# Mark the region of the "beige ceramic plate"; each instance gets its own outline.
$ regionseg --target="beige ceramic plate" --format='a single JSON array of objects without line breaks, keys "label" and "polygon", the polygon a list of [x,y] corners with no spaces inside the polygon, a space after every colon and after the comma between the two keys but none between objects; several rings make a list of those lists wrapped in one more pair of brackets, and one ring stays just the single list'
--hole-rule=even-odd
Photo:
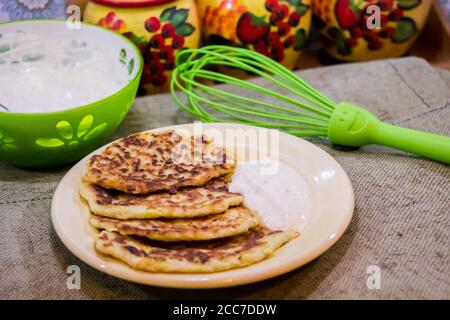
[{"label": "beige ceramic plate", "polygon": [[[313,260],[330,248],[341,236],[347,227],[353,214],[354,198],[352,187],[348,177],[340,165],[327,153],[307,141],[279,132],[279,148],[272,149],[277,136],[273,135],[268,147],[262,141],[271,136],[269,130],[232,124],[203,124],[204,133],[211,135],[231,134],[252,136],[256,130],[259,134],[259,142],[248,143],[251,139],[235,139],[234,143],[230,142],[231,138],[225,138],[228,147],[233,143],[239,159],[258,156],[267,157],[267,150],[279,150],[279,160],[297,170],[307,181],[313,204],[312,217],[301,231],[301,236],[284,246],[268,259],[249,267],[211,274],[173,274],[149,273],[135,270],[119,261],[96,252],[93,246],[93,237],[97,231],[88,225],[89,208],[80,198],[78,192],[82,170],[88,156],[73,167],[61,181],[54,195],[52,206],[52,219],[57,234],[70,251],[90,266],[114,276],[134,282],[150,285],[181,288],[213,288],[240,285],[267,279],[293,270]],[[193,132],[195,126],[191,124],[157,129],[181,128]],[[270,158],[277,157],[273,153]]]}]

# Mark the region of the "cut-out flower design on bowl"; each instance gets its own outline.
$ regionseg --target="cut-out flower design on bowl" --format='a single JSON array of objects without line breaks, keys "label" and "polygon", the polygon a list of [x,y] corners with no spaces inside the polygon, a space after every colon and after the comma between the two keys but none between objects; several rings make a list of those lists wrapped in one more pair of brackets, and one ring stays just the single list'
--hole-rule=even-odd
[{"label": "cut-out flower design on bowl", "polygon": [[94,127],[93,128],[94,121],[94,117],[91,115],[86,115],[80,122],[76,131],[76,134],[72,124],[65,120],[59,121],[56,125],[56,130],[58,137],[51,138],[41,137],[36,139],[36,144],[42,147],[48,148],[52,148],[61,147],[65,146],[71,149],[75,148],[80,145],[81,142],[91,140],[97,137],[106,129],[108,123],[104,122]]},{"label": "cut-out flower design on bowl", "polygon": [[6,135],[1,132],[0,133],[0,150],[12,150],[16,149],[15,140],[14,138],[6,136]]}]

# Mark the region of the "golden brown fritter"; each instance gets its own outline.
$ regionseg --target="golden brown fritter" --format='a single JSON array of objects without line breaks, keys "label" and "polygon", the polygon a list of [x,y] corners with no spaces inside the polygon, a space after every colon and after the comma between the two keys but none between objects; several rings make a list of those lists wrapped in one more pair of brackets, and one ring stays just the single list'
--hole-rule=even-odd
[{"label": "golden brown fritter", "polygon": [[233,172],[236,165],[234,160],[227,156],[225,150],[214,145],[213,141],[205,136],[192,136],[179,131],[171,130],[162,132],[146,132],[133,134],[109,145],[102,153],[93,156],[88,160],[84,175],[84,182],[95,184],[107,189],[115,189],[131,194],[147,194],[159,191],[168,190],[173,193],[178,187],[193,186],[201,186],[213,178]]},{"label": "golden brown fritter", "polygon": [[243,234],[237,236],[215,240],[195,242],[167,243],[152,241],[145,238],[128,237],[115,232],[103,231],[98,235],[95,241],[95,247],[98,251],[112,256],[126,263],[134,268],[151,272],[192,273],[202,273],[217,272],[247,266],[265,259],[271,255],[280,247],[299,235],[294,231],[272,231],[264,227],[257,227]]},{"label": "golden brown fritter", "polygon": [[240,205],[243,201],[242,196],[236,193],[232,193],[228,191],[228,183],[226,177],[220,177],[212,180],[203,186],[199,187],[191,187],[181,188],[178,192],[173,194],[166,192],[153,193],[148,195],[131,195],[121,192],[112,190],[108,190],[93,184],[82,183],[80,190],[80,194],[88,203],[91,211],[97,215],[119,219],[143,219],[166,218],[188,218],[223,212],[231,207]]},{"label": "golden brown fritter", "polygon": [[131,220],[120,220],[91,215],[89,223],[97,228],[117,232],[123,235],[135,235],[145,237],[154,240],[169,242],[180,241],[188,241],[209,240],[237,235],[241,234],[258,225],[260,221],[259,217],[255,212],[243,207],[235,207],[221,213],[199,218],[189,219],[161,219]]}]

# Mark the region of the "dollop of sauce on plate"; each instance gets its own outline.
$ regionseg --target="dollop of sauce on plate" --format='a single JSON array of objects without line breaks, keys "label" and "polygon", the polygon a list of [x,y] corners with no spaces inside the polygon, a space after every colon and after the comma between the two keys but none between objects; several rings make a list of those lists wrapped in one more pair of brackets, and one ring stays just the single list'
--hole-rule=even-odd
[{"label": "dollop of sauce on plate", "polygon": [[[245,163],[239,164],[232,178],[229,188],[230,192],[236,192],[242,194],[244,198],[244,205],[250,209],[257,212],[267,226],[273,229],[279,229],[283,230],[292,229],[297,231],[301,231],[311,218],[312,212],[312,197],[307,182],[296,170],[282,162],[277,162],[270,160],[263,163]],[[268,166],[274,170],[267,170]]]}]

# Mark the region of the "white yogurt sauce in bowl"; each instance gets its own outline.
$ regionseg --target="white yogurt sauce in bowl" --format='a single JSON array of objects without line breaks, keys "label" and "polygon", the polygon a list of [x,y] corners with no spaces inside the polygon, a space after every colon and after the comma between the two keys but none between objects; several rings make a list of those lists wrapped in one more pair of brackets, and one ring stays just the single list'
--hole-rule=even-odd
[{"label": "white yogurt sauce in bowl", "polygon": [[51,36],[46,36],[41,33],[34,33],[28,30],[0,34],[0,112],[29,113],[42,113],[67,110],[94,102],[110,96],[126,85],[129,81],[129,76],[126,67],[118,63],[119,56],[117,50],[110,50],[105,46],[99,46],[93,41]]},{"label": "white yogurt sauce in bowl", "polygon": [[245,206],[257,212],[261,217],[266,225],[271,228],[284,230],[291,229],[301,232],[311,218],[313,206],[312,201],[312,197],[306,181],[297,171],[282,162],[271,162],[270,167],[278,167],[275,174],[264,174],[263,167],[267,168],[268,164],[246,163],[239,164],[232,178],[229,190],[243,195]]}]

